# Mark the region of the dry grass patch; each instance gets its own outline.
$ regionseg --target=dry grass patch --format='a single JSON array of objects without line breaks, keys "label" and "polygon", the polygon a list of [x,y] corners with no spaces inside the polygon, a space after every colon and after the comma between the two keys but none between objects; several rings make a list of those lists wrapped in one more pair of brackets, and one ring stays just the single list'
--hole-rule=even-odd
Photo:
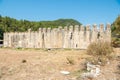
[{"label": "dry grass patch", "polygon": [[[2,74],[0,77],[5,80],[37,80],[41,79],[42,80],[61,80],[68,79],[74,77],[74,72],[80,70],[81,68],[81,62],[85,61],[85,60],[88,55],[85,54],[86,51],[84,50],[48,50],[50,51],[46,50],[37,49],[39,50],[29,49],[6,49],[2,48],[4,49],[0,49],[0,66],[5,66],[7,68],[12,68],[12,75],[8,75],[6,74],[10,72],[6,69],[7,71],[2,70],[2,73],[6,72],[5,73],[4,77]],[[61,73],[59,72],[63,70],[71,72],[70,73],[70,75],[66,76],[61,74]],[[17,65],[17,69],[16,67]]]},{"label": "dry grass patch", "polygon": [[102,63],[101,64],[101,65],[105,65],[107,62],[109,60],[113,58],[112,53],[113,53],[113,49],[110,43],[103,41],[98,41],[100,42],[96,42],[92,43],[88,46],[87,53],[88,54],[94,57],[90,58],[88,58],[88,61],[90,61],[94,64]]}]

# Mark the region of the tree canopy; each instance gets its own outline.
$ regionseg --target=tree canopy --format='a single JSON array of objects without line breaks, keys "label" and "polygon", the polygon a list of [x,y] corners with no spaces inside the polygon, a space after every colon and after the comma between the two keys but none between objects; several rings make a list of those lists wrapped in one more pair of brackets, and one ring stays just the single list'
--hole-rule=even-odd
[{"label": "tree canopy", "polygon": [[119,15],[113,23],[112,26],[112,32],[115,33],[120,33],[120,17]]},{"label": "tree canopy", "polygon": [[0,15],[0,39],[4,38],[3,37],[3,33],[6,32],[17,32],[15,31],[22,32],[26,31],[30,28],[32,28],[30,29],[34,31],[38,30],[40,27],[44,28],[42,27],[48,28],[46,27],[57,28],[58,26],[62,26],[65,27],[63,26],[76,25],[81,25],[81,23],[73,19],[60,19],[52,21],[33,21],[23,20],[19,20],[12,18],[11,18],[7,16],[3,17]]},{"label": "tree canopy", "polygon": [[120,17],[119,15],[113,23],[112,26],[111,30],[112,28],[112,43],[114,47],[120,47]]}]

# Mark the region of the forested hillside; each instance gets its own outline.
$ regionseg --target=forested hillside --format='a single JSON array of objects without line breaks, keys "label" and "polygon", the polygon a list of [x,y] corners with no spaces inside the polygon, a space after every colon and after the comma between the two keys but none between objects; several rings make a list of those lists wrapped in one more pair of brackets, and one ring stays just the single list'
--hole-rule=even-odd
[{"label": "forested hillside", "polygon": [[64,28],[64,26],[75,25],[81,25],[81,23],[73,19],[60,19],[52,21],[33,21],[23,20],[19,20],[5,16],[6,17],[2,17],[0,14],[0,39],[4,38],[3,37],[3,32],[13,32],[17,31],[21,32],[26,31],[30,28],[31,28],[31,30],[35,31],[39,29],[37,28],[44,27],[48,27],[55,28],[59,26],[63,26]]},{"label": "forested hillside", "polygon": [[120,17],[119,15],[113,23],[112,26],[112,38],[113,46],[118,47],[119,46],[120,48]]}]

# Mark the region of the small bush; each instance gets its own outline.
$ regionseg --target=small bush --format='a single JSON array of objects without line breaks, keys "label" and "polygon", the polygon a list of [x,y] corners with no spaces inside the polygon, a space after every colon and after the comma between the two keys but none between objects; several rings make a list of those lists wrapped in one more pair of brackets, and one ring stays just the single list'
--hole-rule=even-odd
[{"label": "small bush", "polygon": [[111,57],[112,59],[111,54],[113,51],[113,49],[110,43],[102,41],[99,42],[96,42],[92,43],[88,46],[87,53],[88,54],[93,56],[93,57],[91,61],[96,64],[97,62],[101,62],[105,64]]},{"label": "small bush", "polygon": [[91,55],[96,56],[100,55],[101,56],[105,56],[109,55],[113,52],[113,48],[111,47],[110,43],[106,42],[95,42],[93,43],[92,43],[88,46],[87,53]]}]

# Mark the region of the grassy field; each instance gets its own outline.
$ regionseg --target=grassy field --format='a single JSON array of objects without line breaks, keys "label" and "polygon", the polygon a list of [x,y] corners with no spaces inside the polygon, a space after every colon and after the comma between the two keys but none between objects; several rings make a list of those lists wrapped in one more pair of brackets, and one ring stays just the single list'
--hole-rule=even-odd
[{"label": "grassy field", "polygon": [[[77,76],[78,78],[82,72],[82,69],[85,67],[84,64],[87,58],[92,57],[89,55],[87,55],[85,50],[68,50],[70,49],[62,50],[51,50],[27,49],[16,49],[0,48],[0,80],[76,80]],[[109,70],[114,72],[115,72],[116,68],[117,64],[118,66],[119,61],[114,60],[110,62],[112,63],[103,67],[102,69],[104,72],[107,68],[109,69],[108,66],[112,66],[109,68],[113,70]],[[61,74],[60,71],[64,71],[62,70],[68,71],[71,73],[68,75]],[[119,56],[120,54],[120,49],[115,49],[115,55]],[[108,71],[107,73],[103,72],[105,76],[106,75],[113,77],[111,76],[115,73],[108,74],[106,74],[110,72]],[[100,78],[104,76],[102,75],[98,77]],[[99,80],[98,78],[97,80]],[[116,74],[115,75],[116,77]]]}]

